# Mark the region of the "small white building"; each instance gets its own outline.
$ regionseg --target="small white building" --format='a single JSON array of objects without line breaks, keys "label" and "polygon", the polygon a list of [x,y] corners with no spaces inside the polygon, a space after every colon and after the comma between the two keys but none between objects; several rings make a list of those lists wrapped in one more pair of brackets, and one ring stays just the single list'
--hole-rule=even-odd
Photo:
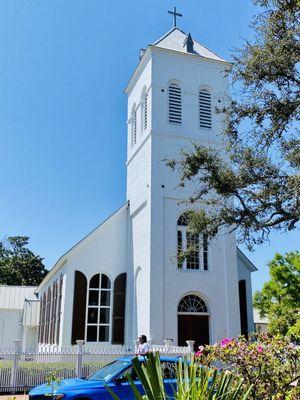
[{"label": "small white building", "polygon": [[36,345],[38,339],[39,311],[39,303],[40,303],[35,294],[36,287],[24,286],[0,286],[0,347],[13,347],[14,340],[20,340],[28,346]]},{"label": "small white building", "polygon": [[267,333],[268,329],[268,324],[269,322],[267,317],[260,317],[260,314],[258,310],[254,308],[253,311],[254,318],[254,322],[255,332],[259,334],[266,333]]}]

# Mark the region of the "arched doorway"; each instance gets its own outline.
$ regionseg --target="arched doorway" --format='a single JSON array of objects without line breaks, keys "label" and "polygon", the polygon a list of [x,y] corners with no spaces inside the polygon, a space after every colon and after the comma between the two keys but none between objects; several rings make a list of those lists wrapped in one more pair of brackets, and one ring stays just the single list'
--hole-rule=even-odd
[{"label": "arched doorway", "polygon": [[208,308],[204,300],[200,296],[193,294],[188,294],[181,299],[178,306],[178,346],[186,346],[186,340],[195,340],[195,350],[197,350],[199,345],[209,344],[209,315]]}]

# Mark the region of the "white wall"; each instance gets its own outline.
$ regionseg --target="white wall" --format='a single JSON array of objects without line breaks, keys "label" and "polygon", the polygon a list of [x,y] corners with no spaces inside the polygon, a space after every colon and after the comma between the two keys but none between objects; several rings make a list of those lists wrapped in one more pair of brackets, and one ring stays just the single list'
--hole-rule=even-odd
[{"label": "white wall", "polygon": [[22,327],[20,323],[21,317],[21,310],[6,310],[2,309],[0,312],[0,347],[13,347],[13,341],[17,339],[20,340],[22,339]]}]

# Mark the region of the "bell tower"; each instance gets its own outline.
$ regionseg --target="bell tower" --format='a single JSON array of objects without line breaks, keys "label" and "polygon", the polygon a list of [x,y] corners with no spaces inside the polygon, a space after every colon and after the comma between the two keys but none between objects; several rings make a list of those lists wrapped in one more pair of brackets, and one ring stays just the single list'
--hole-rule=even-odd
[{"label": "bell tower", "polygon": [[[187,211],[182,201],[188,198],[196,188],[193,184],[182,189],[178,188],[178,176],[166,166],[164,160],[178,158],[180,149],[190,147],[192,140],[208,146],[221,146],[220,134],[222,127],[222,117],[215,113],[215,108],[222,105],[228,94],[228,81],[224,73],[230,64],[202,45],[191,36],[176,27],[176,17],[181,16],[175,10],[171,12],[174,17],[174,27],[161,38],[142,51],[140,60],[125,90],[128,96],[127,197],[130,203],[130,229],[132,240],[132,275],[134,279],[134,335],[145,334],[155,343],[161,343],[163,339],[172,338],[175,345],[194,333],[185,331],[192,327],[196,331],[205,331],[199,340],[213,342],[223,337],[240,334],[236,245],[234,235],[224,231],[205,249],[200,249],[193,264],[186,262],[183,268],[179,268],[175,257],[179,245],[185,245],[190,239],[178,221],[183,213]],[[195,313],[181,304],[187,304],[186,298],[203,305]]]}]

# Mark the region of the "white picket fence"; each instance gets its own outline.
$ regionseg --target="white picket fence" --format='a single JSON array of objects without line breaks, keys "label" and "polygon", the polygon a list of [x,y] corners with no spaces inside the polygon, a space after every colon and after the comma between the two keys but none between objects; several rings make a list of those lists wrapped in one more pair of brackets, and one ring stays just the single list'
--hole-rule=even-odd
[{"label": "white picket fence", "polygon": [[[52,374],[59,378],[64,378],[85,377],[91,374],[104,365],[120,357],[134,355],[135,351],[135,345],[131,346],[117,346],[113,345],[99,346],[94,346],[84,345],[83,341],[77,341],[77,346],[63,347],[46,346],[22,349],[22,344],[16,340],[14,348],[0,348],[0,392],[4,393],[15,392],[24,392],[33,387],[46,382],[49,377]],[[151,351],[158,351],[163,355],[173,356],[190,354],[192,350],[192,343],[185,347],[172,346],[168,344],[162,345],[151,345]]]}]

